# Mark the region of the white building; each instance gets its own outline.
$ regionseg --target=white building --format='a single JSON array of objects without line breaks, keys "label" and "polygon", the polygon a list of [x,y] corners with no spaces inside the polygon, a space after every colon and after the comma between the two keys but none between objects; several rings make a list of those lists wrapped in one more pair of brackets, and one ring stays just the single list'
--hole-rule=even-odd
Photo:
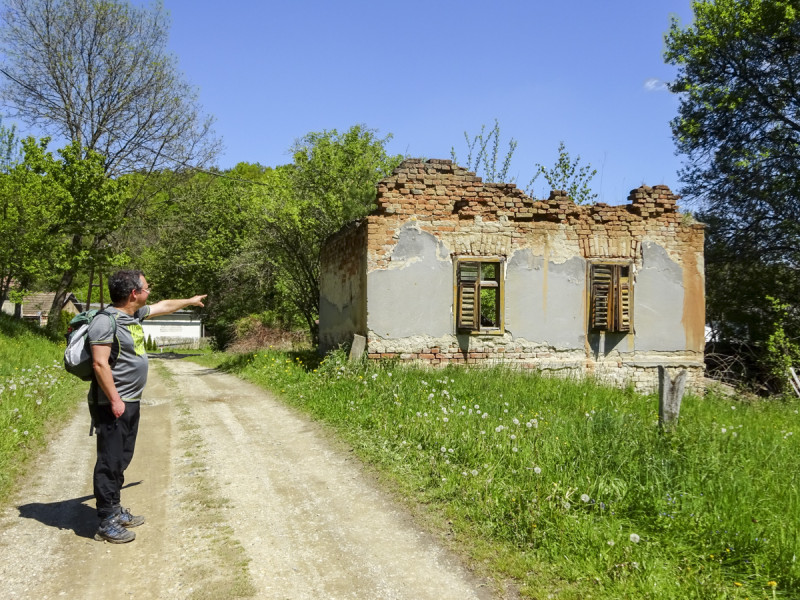
[{"label": "white building", "polygon": [[155,316],[145,319],[142,323],[145,339],[149,338],[160,347],[172,347],[199,348],[201,338],[204,336],[204,328],[200,316],[190,310],[179,310],[172,314]]}]

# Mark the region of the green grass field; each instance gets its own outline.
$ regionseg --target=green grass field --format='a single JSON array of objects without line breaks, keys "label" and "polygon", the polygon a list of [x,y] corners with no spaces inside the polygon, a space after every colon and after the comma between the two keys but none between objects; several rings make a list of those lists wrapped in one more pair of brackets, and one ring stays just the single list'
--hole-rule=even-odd
[{"label": "green grass field", "polygon": [[395,364],[352,364],[336,353],[317,365],[314,355],[262,352],[228,359],[221,367],[275,391],[284,399],[334,426],[361,456],[391,476],[399,490],[451,524],[453,534],[479,564],[498,577],[512,577],[520,582],[523,594],[535,598],[703,598],[800,598],[798,472],[800,468],[800,446],[795,434],[800,424],[797,405],[763,401],[747,402],[713,396],[684,398],[679,426],[673,433],[661,433],[657,421],[657,398],[580,382],[570,382],[500,369],[415,370]]}]

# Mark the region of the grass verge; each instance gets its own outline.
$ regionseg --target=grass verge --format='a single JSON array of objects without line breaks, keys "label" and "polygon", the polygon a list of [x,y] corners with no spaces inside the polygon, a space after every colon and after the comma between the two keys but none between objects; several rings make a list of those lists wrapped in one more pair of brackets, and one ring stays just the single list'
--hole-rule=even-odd
[{"label": "grass verge", "polygon": [[222,359],[218,354],[199,358],[205,365],[217,365],[270,389],[315,417],[332,424],[363,457],[391,476],[403,492],[450,521],[453,534],[475,561],[499,577],[510,576],[520,583],[522,594],[532,598],[649,598],[654,599],[795,598],[800,596],[798,523],[800,519],[800,451],[795,434],[800,418],[796,405],[740,401],[713,396],[684,398],[679,427],[673,433],[662,433],[657,426],[657,398],[583,382],[564,381],[496,368],[423,370],[392,364],[352,364],[336,352],[317,366],[314,355],[261,352]]},{"label": "grass verge", "polygon": [[42,448],[49,433],[58,429],[73,412],[85,397],[87,384],[64,371],[63,364],[64,341],[52,337],[37,326],[22,322],[0,312],[0,502],[6,502],[16,480],[24,471],[25,466],[32,455]]}]

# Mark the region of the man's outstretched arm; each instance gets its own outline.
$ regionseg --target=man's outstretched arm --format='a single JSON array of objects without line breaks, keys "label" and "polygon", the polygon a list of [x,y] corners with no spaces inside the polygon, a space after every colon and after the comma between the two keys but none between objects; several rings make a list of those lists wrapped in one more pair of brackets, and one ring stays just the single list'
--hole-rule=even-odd
[{"label": "man's outstretched arm", "polygon": [[186,299],[170,299],[160,301],[149,306],[150,310],[149,317],[161,315],[169,314],[189,306],[204,306],[203,301],[208,295],[205,294]]}]

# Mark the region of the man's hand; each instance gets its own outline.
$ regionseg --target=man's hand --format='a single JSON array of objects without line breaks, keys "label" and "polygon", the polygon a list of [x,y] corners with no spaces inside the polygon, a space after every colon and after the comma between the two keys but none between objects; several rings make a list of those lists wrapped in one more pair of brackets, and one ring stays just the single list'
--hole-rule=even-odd
[{"label": "man's hand", "polygon": [[198,306],[203,307],[204,305],[202,301],[207,297],[207,294],[202,294],[204,295],[199,295],[195,296],[188,300],[188,305],[193,306]]},{"label": "man's hand", "polygon": [[117,399],[111,401],[111,408],[115,418],[121,417],[125,411],[125,403],[121,399],[117,398]]}]

